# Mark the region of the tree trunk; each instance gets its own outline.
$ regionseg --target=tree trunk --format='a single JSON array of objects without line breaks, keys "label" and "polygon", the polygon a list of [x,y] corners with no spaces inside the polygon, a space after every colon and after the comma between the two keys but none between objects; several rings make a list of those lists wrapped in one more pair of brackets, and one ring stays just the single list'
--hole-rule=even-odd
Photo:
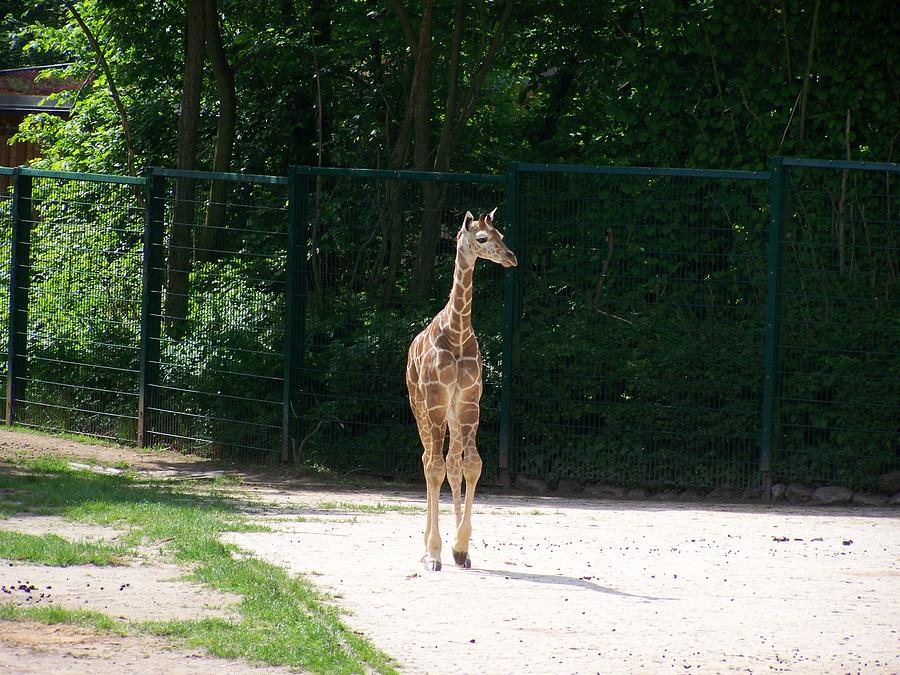
[{"label": "tree trunk", "polygon": [[[193,179],[177,178],[174,215],[169,235],[167,267],[165,321],[169,336],[177,340],[185,334],[189,294],[189,278],[192,264],[193,244],[192,229],[195,223],[196,213],[195,203],[196,187]],[[185,40],[185,65],[181,106],[178,131],[177,169],[192,170],[196,167],[197,142],[204,49],[204,23],[203,0],[187,0]]]},{"label": "tree trunk", "polygon": [[[392,169],[405,169],[410,142],[414,143],[413,160],[415,168],[426,168],[429,152],[430,116],[430,89],[429,85],[432,56],[432,46],[433,0],[424,0],[422,17],[417,38],[413,31],[409,18],[399,0],[393,0],[392,4],[399,19],[414,60],[414,67],[411,86],[403,118],[389,162]],[[383,284],[382,299],[385,304],[390,303],[399,270],[403,244],[402,237],[402,212],[398,197],[398,185],[388,184],[385,205],[381,213],[384,222],[385,241],[382,248],[387,258],[387,269]]]},{"label": "tree trunk", "polygon": [[[455,4],[454,21],[448,70],[448,82],[444,119],[434,160],[428,167],[417,164],[417,168],[428,169],[443,172],[449,171],[453,150],[460,133],[480,100],[481,87],[487,74],[491,68],[514,5],[514,0],[508,0],[504,8],[488,49],[478,68],[471,77],[464,97],[465,105],[460,109],[457,102],[458,75],[462,33],[465,20],[463,0],[457,0]],[[423,188],[423,221],[418,242],[415,266],[413,272],[412,291],[415,298],[422,300],[426,298],[431,287],[434,268],[440,237],[440,230],[447,192],[446,185],[442,183],[424,183]],[[417,160],[419,139],[417,132]]]},{"label": "tree trunk", "polygon": [[[229,64],[222,44],[218,13],[217,0],[203,0],[206,51],[210,59],[219,97],[220,105],[212,171],[222,173],[230,171],[235,136],[236,118],[236,99],[234,71]],[[226,182],[213,180],[210,186],[205,225],[200,237],[198,247],[198,255],[206,260],[215,257],[216,249],[220,248],[222,228],[226,225],[225,218]]]},{"label": "tree trunk", "polygon": [[[425,0],[416,51],[416,62],[410,100],[412,111],[414,135],[413,162],[415,170],[433,170],[433,164],[429,164],[431,123],[430,82],[433,48],[432,28],[433,18],[433,1]],[[429,290],[439,235],[440,214],[435,212],[435,184],[427,182],[423,184],[423,205],[422,222],[411,289],[414,297],[421,300],[426,298]],[[398,257],[389,268],[393,274],[389,277],[390,284],[394,282],[399,261],[399,245],[396,252]]]},{"label": "tree trunk", "polygon": [[[311,46],[313,55],[316,91],[315,102],[315,134],[316,142],[315,165],[321,167],[327,164],[326,158],[327,148],[330,144],[330,117],[326,111],[322,80],[323,70],[320,64],[319,51],[330,46],[332,23],[329,4],[329,0],[312,0],[310,7],[310,19],[312,23]],[[310,269],[313,292],[322,295],[328,282],[329,271],[333,264],[334,251],[328,248],[324,249],[319,245],[325,235],[326,220],[323,216],[324,208],[323,177],[317,176],[315,182],[315,203],[311,237]]]}]

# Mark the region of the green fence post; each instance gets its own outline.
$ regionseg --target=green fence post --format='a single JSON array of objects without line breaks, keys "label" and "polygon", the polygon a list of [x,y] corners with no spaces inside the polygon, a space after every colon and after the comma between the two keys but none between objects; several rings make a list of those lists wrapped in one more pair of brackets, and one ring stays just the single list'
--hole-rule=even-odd
[{"label": "green fence post", "polygon": [[293,455],[295,446],[301,434],[299,400],[305,343],[305,314],[307,273],[306,244],[309,213],[310,177],[301,173],[293,166],[289,168],[288,187],[288,223],[286,265],[283,396],[282,435],[282,461],[287,462]]},{"label": "green fence post", "polygon": [[[505,270],[504,287],[504,311],[502,345],[501,384],[499,427],[499,452],[498,463],[501,482],[508,487],[517,468],[511,460],[512,426],[512,396],[515,340],[518,312],[518,294],[522,267],[517,266]],[[515,252],[521,265],[523,261],[522,252],[518,250],[520,222],[518,183],[518,162],[510,162],[507,169],[505,189],[506,189],[507,221],[502,227],[508,247]]]},{"label": "green fence post", "polygon": [[150,422],[148,410],[151,405],[153,387],[159,385],[161,337],[161,303],[163,283],[164,201],[165,179],[150,168],[145,185],[145,212],[143,250],[142,289],[140,332],[140,380],[138,404],[138,443],[141,448],[149,445]]},{"label": "green fence post", "polygon": [[789,169],[783,165],[783,157],[775,157],[771,159],[770,195],[768,232],[766,313],[765,330],[763,399],[762,406],[762,431],[759,464],[762,480],[763,500],[771,499],[771,459],[779,437],[778,408],[780,338],[781,322],[783,236],[786,198],[790,181]]},{"label": "green fence post", "polygon": [[16,419],[18,401],[24,398],[27,363],[27,334],[30,275],[30,252],[31,226],[33,217],[32,202],[32,178],[15,168],[13,176],[12,234],[9,291],[8,366],[6,389],[6,424],[13,424]]}]

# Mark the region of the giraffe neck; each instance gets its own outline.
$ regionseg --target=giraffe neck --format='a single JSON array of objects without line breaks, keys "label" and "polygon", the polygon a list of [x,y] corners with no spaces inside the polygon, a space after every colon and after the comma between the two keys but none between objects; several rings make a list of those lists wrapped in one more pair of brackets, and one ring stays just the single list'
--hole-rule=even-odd
[{"label": "giraffe neck", "polygon": [[471,329],[471,318],[473,279],[476,258],[468,255],[462,249],[458,247],[455,264],[453,284],[445,311],[445,323],[444,328],[451,340],[460,344],[464,341]]}]

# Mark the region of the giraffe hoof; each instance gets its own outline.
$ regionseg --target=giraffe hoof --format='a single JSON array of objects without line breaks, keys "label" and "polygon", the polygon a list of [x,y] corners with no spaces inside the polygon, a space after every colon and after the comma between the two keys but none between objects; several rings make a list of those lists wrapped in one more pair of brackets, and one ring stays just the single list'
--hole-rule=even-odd
[{"label": "giraffe hoof", "polygon": [[427,555],[424,561],[425,565],[425,569],[428,571],[441,571],[442,567],[440,560],[433,558]]},{"label": "giraffe hoof", "polygon": [[471,569],[471,560],[467,552],[460,552],[453,550],[453,555],[456,565],[462,568],[467,569]]}]

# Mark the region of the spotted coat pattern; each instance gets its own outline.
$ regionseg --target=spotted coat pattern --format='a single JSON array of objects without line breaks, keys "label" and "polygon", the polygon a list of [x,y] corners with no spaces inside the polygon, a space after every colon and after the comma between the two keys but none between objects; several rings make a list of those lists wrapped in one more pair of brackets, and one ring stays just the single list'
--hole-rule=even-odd
[{"label": "spotted coat pattern", "polygon": [[[425,549],[424,560],[427,570],[441,569],[441,541],[438,525],[439,496],[445,475],[452,491],[456,524],[456,537],[452,549],[455,562],[462,567],[471,567],[468,549],[471,532],[471,512],[476,485],[481,475],[482,463],[476,445],[482,389],[482,359],[471,321],[473,278],[476,261],[481,258],[509,267],[517,265],[516,255],[503,243],[503,236],[493,225],[495,210],[476,219],[467,211],[457,237],[457,248],[452,290],[447,304],[423,331],[414,338],[409,348],[406,375],[409,398],[424,450],[422,458],[427,492],[427,518],[424,537]],[[449,448],[445,460],[443,452],[445,437],[449,429]],[[466,484],[464,506],[461,497],[461,485],[464,477]]]}]

